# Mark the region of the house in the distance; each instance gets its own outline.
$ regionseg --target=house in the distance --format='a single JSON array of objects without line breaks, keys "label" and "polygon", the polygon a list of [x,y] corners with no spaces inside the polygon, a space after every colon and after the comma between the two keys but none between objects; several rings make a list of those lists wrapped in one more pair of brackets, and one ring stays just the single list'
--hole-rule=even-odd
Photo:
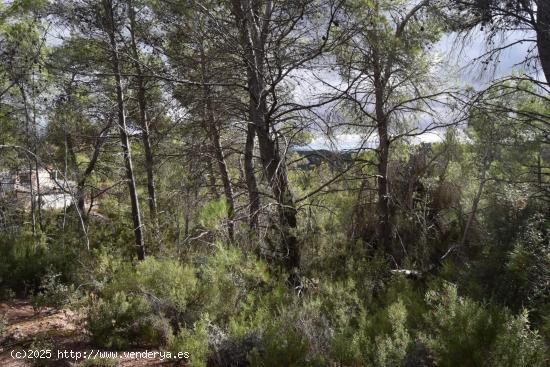
[{"label": "house in the distance", "polygon": [[14,200],[20,205],[26,209],[30,209],[33,198],[36,204],[39,201],[41,208],[46,209],[62,209],[72,204],[73,197],[71,194],[74,190],[75,186],[74,182],[63,180],[61,176],[57,170],[40,168],[38,170],[10,172],[0,172],[0,199],[10,199]]}]

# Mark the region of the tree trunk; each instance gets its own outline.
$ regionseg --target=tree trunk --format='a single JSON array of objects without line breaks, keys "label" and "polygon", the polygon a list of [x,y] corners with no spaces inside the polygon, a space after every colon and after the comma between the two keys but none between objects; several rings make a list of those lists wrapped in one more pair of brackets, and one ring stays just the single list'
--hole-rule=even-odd
[{"label": "tree trunk", "polygon": [[138,260],[145,260],[145,249],[138,196],[133,168],[132,159],[131,148],[127,132],[126,119],[124,107],[124,99],[120,68],[120,64],[117,45],[115,37],[115,25],[111,0],[102,0],[106,11],[107,29],[111,47],[112,67],[115,78],[119,131],[123,152],[126,173],[131,203],[131,209],[135,238],[135,245],[137,249]]},{"label": "tree trunk", "polygon": [[283,261],[286,269],[291,274],[300,267],[300,253],[297,239],[294,233],[297,226],[297,213],[292,192],[290,191],[285,164],[281,159],[276,145],[269,135],[268,124],[265,125],[257,129],[258,140],[262,165],[273,194],[277,202],[280,228],[280,232],[282,237],[283,249],[287,252],[283,256]]},{"label": "tree trunk", "polygon": [[[78,179],[76,187],[76,194],[77,202],[76,204],[78,212],[80,213],[84,221],[86,219],[84,207],[85,203],[85,186],[88,175],[78,173]],[[67,148],[68,154],[76,170],[78,171],[77,159],[74,144],[71,133],[67,132],[65,135],[65,141]],[[88,171],[89,165],[85,171]],[[93,162],[93,156],[91,160]],[[95,167],[95,160],[94,165]]]},{"label": "tree trunk", "polygon": [[145,166],[147,178],[148,201],[149,213],[154,235],[158,241],[160,235],[159,231],[158,214],[154,166],[154,158],[150,136],[150,127],[147,112],[146,94],[144,77],[140,63],[140,58],[135,38],[135,13],[132,1],[129,1],[128,7],[130,22],[130,28],[131,44],[134,61],[134,67],[136,72],[137,96],[139,111],[139,120],[142,133],[141,135],[144,148],[145,158]]},{"label": "tree trunk", "polygon": [[211,124],[211,139],[215,156],[222,181],[224,189],[224,193],[227,203],[228,234],[231,241],[234,239],[234,219],[235,207],[233,189],[222,146],[221,145],[219,133],[215,124]]},{"label": "tree trunk", "polygon": [[285,164],[281,159],[275,139],[271,137],[270,132],[272,124],[269,118],[266,99],[264,77],[265,61],[265,50],[267,34],[272,10],[270,1],[265,3],[265,7],[261,10],[262,4],[258,3],[253,3],[253,9],[242,0],[233,0],[233,13],[235,14],[240,35],[240,40],[248,76],[249,108],[250,118],[257,136],[263,169],[277,203],[280,229],[283,248],[285,252],[283,259],[283,265],[292,277],[300,265],[300,250],[294,231],[297,226],[297,213],[292,193],[289,187]]},{"label": "tree trunk", "polygon": [[537,47],[541,64],[547,83],[550,83],[550,2],[546,0],[537,2],[538,9],[537,10]]},{"label": "tree trunk", "polygon": [[[36,228],[37,218],[36,214],[36,210],[35,191],[32,182],[33,168],[33,164],[34,158],[27,154],[28,166],[29,184],[30,192],[31,222],[33,235],[36,236],[37,233]],[[23,101],[24,112],[25,116],[25,123],[26,141],[27,149],[32,150],[35,154],[35,148],[31,147],[30,124],[30,118],[26,93],[24,86],[19,83],[19,87]],[[38,202],[40,199],[39,192],[38,194]]]},{"label": "tree trunk", "polygon": [[459,245],[463,246],[466,242],[469,230],[475,218],[479,204],[486,182],[486,175],[490,165],[491,161],[488,154],[486,154],[483,160],[483,164],[482,169],[480,183],[476,195],[473,200],[471,210],[466,223],[464,229]]},{"label": "tree trunk", "polygon": [[375,60],[374,80],[375,94],[375,110],[379,145],[377,151],[378,156],[377,177],[378,189],[377,187],[378,199],[377,209],[378,213],[378,222],[377,235],[379,243],[387,253],[392,253],[391,244],[390,202],[390,197],[388,177],[389,150],[390,142],[388,132],[388,117],[384,109],[384,97],[385,99],[384,87],[385,83],[382,79],[379,60]]},{"label": "tree trunk", "polygon": [[32,128],[33,136],[33,151],[34,165],[36,177],[36,182],[37,204],[37,219],[39,227],[42,232],[44,231],[44,224],[42,218],[42,195],[43,195],[40,184],[39,167],[40,166],[39,161],[37,143],[38,145],[38,136],[36,116],[36,110],[34,102],[32,105],[32,112],[33,130]]},{"label": "tree trunk", "polygon": [[249,225],[252,231],[257,232],[259,223],[258,220],[260,208],[260,200],[256,178],[254,168],[254,142],[256,133],[254,124],[249,122],[247,127],[247,131],[244,156],[244,169],[249,199]]},{"label": "tree trunk", "polygon": [[[85,220],[87,216],[87,212],[84,207],[86,194],[85,189],[86,183],[96,166],[102,147],[107,140],[107,136],[112,124],[112,120],[110,119],[99,135],[94,145],[94,149],[91,157],[83,173],[79,175],[77,183],[77,207],[83,218]],[[66,134],[66,138],[68,149],[74,164],[77,164],[76,156],[71,134]]]},{"label": "tree trunk", "polygon": [[204,50],[201,45],[200,61],[203,87],[203,101],[204,107],[203,111],[204,123],[212,145],[212,149],[217,163],[224,190],[224,194],[227,205],[227,218],[228,234],[231,241],[234,241],[234,219],[235,207],[233,189],[221,142],[220,136],[213,109],[211,91],[208,85],[209,81],[208,61],[204,53]]}]

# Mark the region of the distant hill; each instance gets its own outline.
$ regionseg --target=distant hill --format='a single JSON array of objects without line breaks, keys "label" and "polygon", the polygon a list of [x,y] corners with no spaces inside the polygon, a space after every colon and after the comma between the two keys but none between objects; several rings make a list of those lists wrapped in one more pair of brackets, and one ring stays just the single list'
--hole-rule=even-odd
[{"label": "distant hill", "polygon": [[304,158],[304,159],[297,163],[298,169],[308,170],[318,166],[325,162],[327,162],[332,168],[339,169],[345,168],[352,160],[352,151],[334,151],[322,149],[317,150],[305,149],[295,149],[292,151]]}]

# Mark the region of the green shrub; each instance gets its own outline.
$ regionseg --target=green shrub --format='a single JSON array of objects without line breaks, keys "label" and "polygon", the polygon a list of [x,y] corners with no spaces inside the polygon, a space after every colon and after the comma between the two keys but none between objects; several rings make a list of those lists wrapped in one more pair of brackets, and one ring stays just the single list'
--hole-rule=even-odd
[{"label": "green shrub", "polygon": [[428,329],[431,334],[424,341],[439,366],[457,367],[462,366],[487,365],[488,361],[494,361],[494,366],[542,366],[543,345],[540,337],[529,329],[526,316],[512,317],[507,310],[493,306],[488,306],[458,295],[456,286],[447,283],[440,291],[428,291],[426,298],[431,310],[426,315],[426,321]]},{"label": "green shrub", "polygon": [[215,230],[220,228],[224,218],[227,216],[227,209],[228,205],[226,200],[223,198],[218,200],[206,202],[203,206],[199,216],[199,223],[205,228],[209,230]]},{"label": "green shrub", "polygon": [[253,366],[311,366],[322,356],[312,355],[311,350],[313,338],[321,338],[317,321],[319,313],[318,305],[305,304],[291,292],[283,282],[279,284],[272,284],[270,291],[256,298],[250,296],[239,313],[233,316],[229,323],[228,344],[232,350],[223,354],[230,355],[232,363],[237,363],[237,356],[247,356],[244,361],[238,359],[238,364],[249,363]]},{"label": "green shrub", "polygon": [[258,296],[262,293],[262,289],[269,281],[267,265],[253,256],[245,256],[238,248],[226,248],[218,245],[215,253],[206,259],[205,263],[199,269],[199,280],[195,303],[196,308],[194,312],[199,314],[205,311],[209,313],[212,320],[224,323],[243,307],[252,292]]},{"label": "green shrub", "polygon": [[0,300],[10,300],[16,298],[16,294],[15,293],[12,289],[8,288],[0,288]]},{"label": "green shrub", "polygon": [[299,367],[312,365],[308,359],[308,341],[302,333],[296,326],[296,324],[285,320],[274,320],[268,323],[262,333],[261,341],[262,345],[261,350],[255,349],[250,353],[249,358],[251,366],[258,367],[265,367],[292,366]]},{"label": "green shrub", "polygon": [[157,308],[168,309],[172,311],[185,311],[188,303],[192,298],[196,289],[197,281],[194,270],[190,266],[184,265],[175,260],[164,259],[160,260],[150,257],[145,260],[140,262],[135,266],[122,266],[115,275],[110,283],[104,287],[101,293],[107,296],[110,294],[122,291],[137,297],[141,297],[147,299],[151,304]]},{"label": "green shrub", "polygon": [[207,317],[203,317],[199,321],[195,323],[191,329],[185,328],[180,328],[179,333],[172,338],[167,348],[173,353],[188,353],[190,365],[194,367],[202,367],[206,366],[209,354],[209,347],[208,343],[209,339],[208,328],[209,321]]},{"label": "green shrub", "polygon": [[49,271],[62,275],[59,280],[63,283],[68,284],[75,282],[77,264],[75,260],[75,249],[58,243],[51,243],[44,237],[35,238],[31,233],[24,232],[18,235],[0,236],[0,277],[0,293],[5,299],[15,294],[20,297],[25,297],[39,290],[42,280]]},{"label": "green shrub", "polygon": [[94,302],[90,308],[88,314],[88,327],[94,341],[98,345],[103,347],[119,349],[126,348],[131,345],[159,345],[170,339],[171,331],[167,322],[163,320],[161,316],[152,314],[151,306],[144,298],[131,296],[123,292],[118,292],[106,299],[100,299]]},{"label": "green shrub", "polygon": [[520,234],[512,250],[508,255],[506,266],[504,270],[509,273],[508,277],[513,285],[507,285],[515,292],[511,295],[514,299],[513,304],[517,307],[527,307],[533,311],[536,321],[540,322],[550,308],[550,242],[548,238],[548,228],[544,227],[550,227],[550,221],[546,220],[543,215],[537,214],[530,218]]},{"label": "green shrub", "polygon": [[45,307],[52,307],[56,309],[60,309],[67,306],[76,306],[81,296],[72,283],[71,285],[63,284],[59,279],[61,274],[55,274],[50,270],[43,278],[40,286],[40,290],[31,297],[31,303],[34,310],[39,310]]},{"label": "green shrub", "polygon": [[363,358],[360,343],[360,338],[358,334],[352,330],[346,329],[335,334],[331,342],[330,359],[340,365],[349,366],[355,366],[360,365]]},{"label": "green shrub", "polygon": [[[149,345],[156,346],[168,344],[173,336],[172,326],[180,322],[187,322],[189,318],[187,312],[188,304],[194,300],[197,281],[194,270],[188,266],[184,266],[174,260],[158,260],[151,257],[134,266],[121,264],[114,266],[115,273],[112,279],[99,288],[99,299],[91,304],[88,315],[90,331],[96,343],[103,346],[115,348],[124,348],[130,345]],[[108,264],[105,269],[111,269]]]},{"label": "green shrub", "polygon": [[511,317],[506,321],[502,330],[497,338],[491,355],[492,365],[496,367],[529,367],[544,366],[546,358],[545,347],[544,343],[536,331],[530,330],[529,325],[528,315],[526,311],[515,317]]},{"label": "green shrub", "polygon": [[406,327],[407,311],[402,301],[398,301],[387,308],[387,321],[389,324],[389,332],[374,337],[374,343],[369,344],[375,349],[367,348],[370,352],[372,361],[374,366],[384,367],[397,366],[401,366],[407,354],[407,350],[411,342],[411,337]]},{"label": "green shrub", "polygon": [[441,291],[430,290],[426,296],[427,303],[431,306],[430,312],[426,314],[426,319],[429,330],[433,333],[426,343],[440,366],[462,366],[483,365],[487,359],[487,351],[498,335],[499,327],[504,322],[504,315],[498,310],[490,310],[482,305],[467,298],[459,297],[455,286],[447,283]]}]

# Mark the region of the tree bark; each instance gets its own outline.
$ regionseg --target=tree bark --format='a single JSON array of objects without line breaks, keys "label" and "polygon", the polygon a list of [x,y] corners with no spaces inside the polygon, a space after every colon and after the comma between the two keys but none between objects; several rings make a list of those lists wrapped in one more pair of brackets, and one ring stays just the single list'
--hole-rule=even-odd
[{"label": "tree bark", "polygon": [[375,111],[379,143],[377,151],[378,156],[377,177],[378,189],[377,187],[378,199],[377,207],[378,215],[378,222],[377,235],[379,243],[386,252],[391,253],[391,234],[390,211],[390,197],[388,177],[388,170],[390,142],[388,132],[388,117],[384,108],[385,92],[385,83],[382,77],[379,60],[375,55],[374,77],[375,97]]},{"label": "tree bark", "polygon": [[537,1],[538,10],[537,8],[537,47],[541,64],[547,83],[550,83],[550,2],[546,0]]},{"label": "tree bark", "polygon": [[201,44],[200,62],[203,88],[203,103],[204,105],[203,114],[205,126],[210,139],[214,156],[218,165],[219,172],[224,189],[224,194],[227,205],[227,220],[228,234],[231,241],[234,241],[234,219],[235,207],[233,189],[228,168],[226,162],[218,128],[213,109],[211,92],[209,82],[208,61],[204,53],[203,45]]},{"label": "tree bark", "polygon": [[243,0],[232,0],[233,12],[236,17],[244,61],[247,69],[250,119],[257,135],[261,161],[263,169],[277,203],[280,229],[283,247],[286,252],[283,256],[283,265],[292,276],[300,266],[300,254],[299,245],[294,231],[297,226],[297,213],[292,193],[289,187],[285,163],[281,158],[275,139],[271,137],[270,132],[272,125],[269,117],[266,99],[264,75],[265,63],[265,50],[271,17],[272,3],[267,0],[262,10],[260,2],[252,4]]},{"label": "tree bark", "polygon": [[[86,194],[85,190],[86,182],[94,170],[98,161],[102,146],[103,146],[107,139],[107,135],[112,125],[112,121],[110,118],[106,125],[100,133],[94,145],[94,149],[91,157],[83,173],[78,175],[77,188],[77,207],[84,220],[87,216],[87,212],[84,207]],[[76,155],[72,136],[69,132],[66,136],[66,140],[68,149],[74,164],[77,164]]]},{"label": "tree bark", "polygon": [[[37,233],[36,228],[37,218],[37,208],[36,204],[40,202],[40,193],[35,193],[32,181],[33,170],[33,166],[32,161],[36,161],[36,153],[35,144],[31,144],[31,135],[30,137],[31,130],[30,121],[30,117],[26,92],[23,84],[19,84],[19,89],[23,100],[23,104],[25,119],[26,141],[27,149],[31,150],[35,155],[32,159],[27,154],[28,164],[29,184],[30,192],[31,218],[32,232],[35,237]],[[35,196],[37,196],[39,200],[35,201]],[[38,210],[40,213],[40,207],[39,205]]]},{"label": "tree bark", "polygon": [[262,165],[273,194],[277,202],[280,228],[284,249],[287,252],[283,256],[285,268],[291,273],[300,267],[300,253],[296,236],[293,232],[297,226],[297,213],[292,192],[290,191],[285,164],[281,159],[276,144],[270,136],[268,122],[256,129],[258,138],[260,154]]},{"label": "tree bark", "polygon": [[479,204],[486,182],[486,175],[488,170],[491,163],[491,160],[488,152],[483,159],[483,163],[480,182],[476,195],[473,200],[471,209],[466,223],[464,229],[459,245],[462,247],[466,242],[469,230],[475,218]]},{"label": "tree bark", "polygon": [[259,223],[260,199],[254,167],[254,142],[256,133],[254,124],[249,122],[247,128],[244,158],[244,169],[249,199],[249,226],[253,232],[257,232]]},{"label": "tree bark", "polygon": [[122,146],[127,179],[130,196],[132,219],[134,227],[135,243],[137,251],[138,260],[145,260],[145,249],[139,202],[133,168],[131,148],[127,131],[124,103],[124,98],[120,68],[120,63],[117,44],[115,36],[115,24],[111,0],[103,0],[103,4],[106,12],[107,31],[111,48],[112,67],[115,78],[116,95],[118,114],[118,124],[120,137]]},{"label": "tree bark", "polygon": [[131,46],[134,60],[133,64],[136,72],[137,96],[139,111],[139,120],[142,133],[141,135],[144,148],[145,158],[145,166],[147,178],[148,202],[150,220],[153,227],[154,236],[158,240],[160,236],[158,218],[158,211],[156,193],[155,175],[154,168],[154,157],[150,135],[150,124],[147,113],[147,107],[145,82],[140,61],[140,57],[135,38],[135,11],[131,0],[128,3],[128,8],[130,23]]}]

